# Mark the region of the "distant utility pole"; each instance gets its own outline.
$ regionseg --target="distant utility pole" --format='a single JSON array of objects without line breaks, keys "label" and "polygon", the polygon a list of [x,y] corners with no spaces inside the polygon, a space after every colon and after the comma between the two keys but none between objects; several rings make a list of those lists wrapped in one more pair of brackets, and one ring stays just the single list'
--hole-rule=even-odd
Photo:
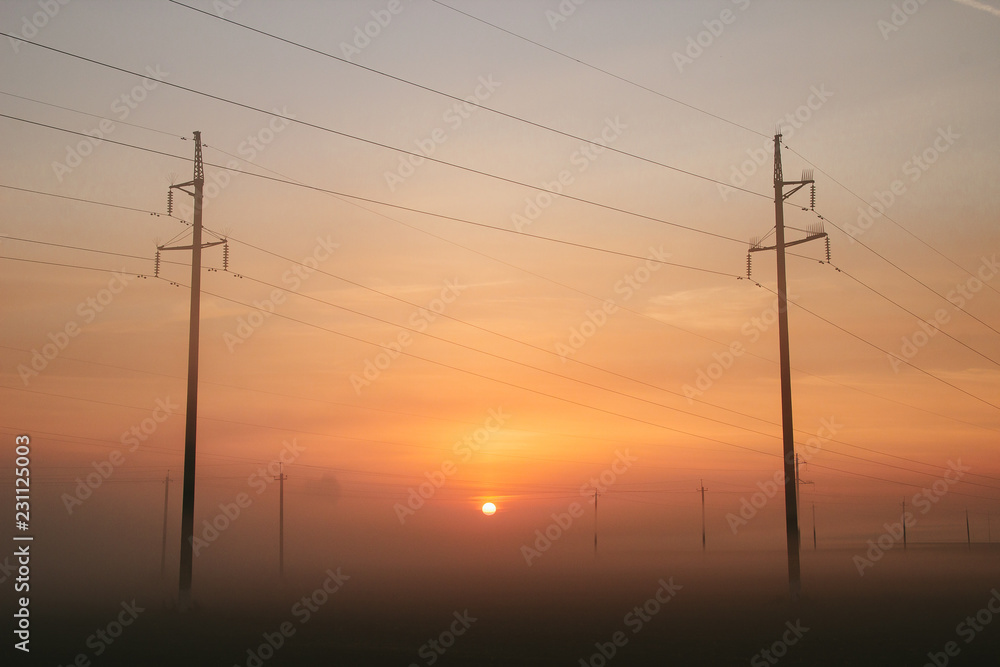
[{"label": "distant utility pole", "polygon": [[[809,232],[806,238],[786,243],[783,210],[785,200],[806,185],[815,183],[810,172],[804,172],[801,181],[783,181],[780,147],[782,134],[778,133],[774,138],[774,195],[775,217],[775,246],[763,247],[760,240],[752,241],[749,252],[754,252],[775,249],[777,258],[777,277],[780,375],[782,416],[784,488],[785,494],[787,554],[788,558],[789,588],[792,599],[797,599],[801,591],[800,555],[800,537],[798,521],[796,465],[794,441],[787,304],[785,248],[828,236],[822,231]],[[798,186],[786,193],[783,188],[790,185]],[[750,256],[748,252],[748,278],[750,273]]]},{"label": "distant utility pole", "polygon": [[990,519],[990,515],[989,511],[987,511],[987,515],[988,535],[988,543],[991,543],[991,530]]},{"label": "distant utility pole", "polygon": [[812,527],[814,547],[814,551],[817,550],[817,539],[816,522],[815,501],[812,504]]},{"label": "distant utility pole", "polygon": [[[814,481],[801,480],[800,469],[800,458],[798,454],[795,454],[795,461],[796,488],[804,484],[814,484]],[[814,501],[812,505],[813,513],[813,531],[814,551],[816,548],[816,538],[815,515],[815,504]],[[800,494],[796,496],[796,501],[797,507],[796,516],[799,516],[799,500]]]},{"label": "distant utility pole", "polygon": [[702,488],[698,489],[701,493],[702,524],[702,539],[703,553],[706,549],[706,534],[705,511],[705,491],[707,490],[704,486],[702,478],[701,483],[701,487]]},{"label": "distant utility pole", "polygon": [[273,479],[279,482],[279,572],[283,577],[284,571],[284,566],[283,547],[284,543],[283,534],[283,483],[287,476],[283,474],[283,463],[279,461],[279,475]]},{"label": "distant utility pole", "polygon": [[[800,473],[800,458],[797,453],[795,456],[795,473],[796,477],[797,487],[806,484],[815,484],[811,481],[802,480]],[[799,496],[795,497],[798,504],[799,497]],[[798,505],[797,507],[797,514],[798,512]]]},{"label": "distant utility pole", "polygon": [[[192,250],[192,255],[190,296],[188,378],[187,391],[184,460],[182,491],[181,546],[180,556],[179,607],[183,610],[189,609],[191,601],[195,491],[198,377],[201,266],[201,252],[203,248],[223,244],[223,241],[202,244],[202,222],[204,171],[200,131],[194,131],[195,148],[194,172],[192,181],[170,186],[192,196],[194,200],[191,246],[157,247],[157,266],[160,250]],[[172,193],[168,198],[168,208],[172,203]],[[184,188],[193,187],[193,191]]]},{"label": "distant utility pole", "polygon": [[598,540],[597,533],[597,518],[598,496],[598,492],[595,488],[594,495],[594,510],[595,508],[594,517],[594,552],[595,558],[597,555]]},{"label": "distant utility pole", "polygon": [[969,518],[969,513],[967,508],[966,512],[966,516],[967,538],[968,547],[971,551],[971,532]]},{"label": "distant utility pole", "polygon": [[168,512],[169,489],[170,481],[170,474],[168,469],[165,480],[165,493],[164,502],[163,525],[162,537],[161,558],[161,578],[165,573],[165,564],[166,552],[167,534]]},{"label": "distant utility pole", "polygon": [[904,549],[905,551],[907,547],[906,518],[906,507],[905,496],[902,502],[903,511],[901,524],[902,522],[903,541]]}]

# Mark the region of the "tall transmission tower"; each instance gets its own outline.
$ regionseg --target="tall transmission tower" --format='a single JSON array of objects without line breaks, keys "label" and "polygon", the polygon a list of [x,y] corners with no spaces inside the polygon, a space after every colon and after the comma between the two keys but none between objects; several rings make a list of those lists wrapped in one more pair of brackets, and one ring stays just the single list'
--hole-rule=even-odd
[{"label": "tall transmission tower", "polygon": [[[787,308],[786,269],[785,248],[828,236],[820,228],[807,234],[806,238],[786,243],[784,221],[784,201],[806,185],[815,184],[810,171],[804,171],[800,181],[783,181],[780,147],[782,135],[778,132],[774,138],[774,195],[775,217],[775,246],[763,247],[759,241],[752,242],[749,252],[775,250],[777,258],[777,277],[780,373],[783,446],[783,460],[789,588],[792,599],[798,599],[801,591],[800,548],[800,535],[798,521],[796,458],[795,458]],[[796,186],[786,193],[785,186]],[[751,269],[748,252],[748,277]]]},{"label": "tall transmission tower", "polygon": [[[194,172],[192,181],[170,186],[194,197],[194,206],[191,246],[158,247],[157,251],[174,250],[192,250],[190,319],[189,324],[189,343],[184,460],[182,491],[181,547],[180,555],[179,608],[186,611],[191,605],[196,459],[197,414],[201,267],[201,249],[225,243],[221,241],[202,244],[202,219],[204,176],[201,136],[200,131],[194,131],[195,145]],[[168,190],[168,206],[172,204],[172,194]],[[193,191],[185,188],[193,187]]]}]

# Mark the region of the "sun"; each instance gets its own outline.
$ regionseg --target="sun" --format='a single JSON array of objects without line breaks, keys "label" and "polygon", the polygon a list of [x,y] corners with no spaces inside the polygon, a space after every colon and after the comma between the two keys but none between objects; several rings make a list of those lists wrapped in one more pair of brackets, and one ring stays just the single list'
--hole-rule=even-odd
[{"label": "sun", "polygon": [[483,514],[487,516],[491,516],[495,513],[497,509],[495,504],[491,502],[487,502],[483,504],[482,509]]}]

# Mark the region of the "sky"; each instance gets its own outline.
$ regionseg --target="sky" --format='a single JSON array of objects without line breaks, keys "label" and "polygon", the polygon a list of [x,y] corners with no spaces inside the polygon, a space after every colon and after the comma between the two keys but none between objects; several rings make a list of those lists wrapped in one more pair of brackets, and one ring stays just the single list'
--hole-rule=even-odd
[{"label": "sky", "polygon": [[[140,582],[159,572],[167,475],[167,569],[177,568],[188,346],[190,251],[156,248],[190,244],[191,197],[177,188],[167,215],[168,188],[192,179],[193,131],[204,141],[206,239],[229,241],[203,252],[200,336],[195,582],[275,571],[278,555],[279,474],[283,474],[286,567],[305,572],[330,559],[437,566],[474,558],[527,568],[589,556],[595,527],[610,553],[698,552],[703,487],[709,547],[728,553],[784,549],[780,404],[775,252],[747,253],[752,238],[774,244],[774,134],[781,132],[784,180],[814,170],[815,206],[808,185],[783,206],[787,242],[821,229],[829,236],[787,250],[790,344],[803,540],[831,547],[860,547],[911,508],[913,541],[958,542],[986,542],[1000,527],[1000,398],[1000,300],[997,168],[1000,49],[998,5],[978,2],[827,2],[396,1],[392,2],[72,2],[3,2],[0,56],[0,211],[0,363],[5,479],[13,480],[15,435],[30,434],[37,534],[80,555],[49,574],[77,591],[118,570]],[[552,554],[530,554],[539,534],[568,515]]]}]

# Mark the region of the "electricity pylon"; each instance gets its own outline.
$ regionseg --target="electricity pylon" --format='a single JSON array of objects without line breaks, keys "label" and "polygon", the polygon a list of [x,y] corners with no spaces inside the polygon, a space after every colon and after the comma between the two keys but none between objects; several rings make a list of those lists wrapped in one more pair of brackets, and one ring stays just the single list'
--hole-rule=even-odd
[{"label": "electricity pylon", "polygon": [[[789,588],[792,599],[798,599],[801,591],[800,552],[800,535],[798,521],[796,458],[795,459],[787,308],[785,248],[821,238],[828,238],[821,228],[808,232],[806,238],[786,243],[784,221],[784,201],[804,186],[814,184],[811,172],[805,171],[800,181],[783,181],[780,149],[782,136],[780,132],[774,136],[774,195],[775,217],[775,246],[764,247],[759,240],[751,242],[747,260],[748,278],[751,270],[750,252],[776,250],[778,305],[780,374],[782,417],[784,489],[785,493],[787,554],[788,558]],[[786,193],[785,186],[795,186]]]},{"label": "electricity pylon", "polygon": [[[191,246],[157,247],[157,269],[159,262],[159,252],[167,250],[192,250],[191,293],[189,328],[189,354],[188,361],[184,464],[182,489],[181,549],[180,553],[179,606],[184,611],[190,607],[192,574],[196,457],[197,413],[201,267],[201,252],[203,248],[222,244],[226,241],[202,243],[202,220],[204,172],[200,131],[194,131],[195,147],[194,172],[192,181],[170,186],[192,196],[194,200]],[[172,194],[168,199],[168,207],[172,202]],[[193,191],[184,188],[193,187]]]}]

